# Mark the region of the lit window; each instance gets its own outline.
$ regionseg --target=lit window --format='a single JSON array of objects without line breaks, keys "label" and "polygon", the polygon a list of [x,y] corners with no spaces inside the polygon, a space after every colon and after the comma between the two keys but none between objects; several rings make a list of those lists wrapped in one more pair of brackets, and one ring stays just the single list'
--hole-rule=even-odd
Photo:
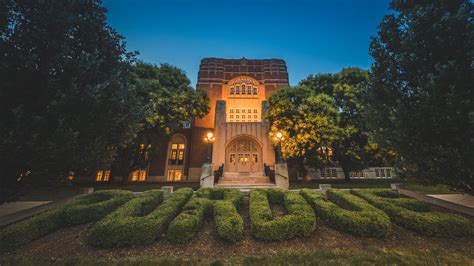
[{"label": "lit window", "polygon": [[105,172],[104,179],[105,182],[109,181],[110,177],[110,170],[106,170]]},{"label": "lit window", "polygon": [[174,179],[174,170],[168,170],[167,181],[173,181]]},{"label": "lit window", "polygon": [[145,181],[146,177],[146,171],[144,170],[140,170],[139,173],[139,181]]},{"label": "lit window", "polygon": [[101,170],[100,169],[97,173],[96,177],[96,181],[100,182],[101,180],[102,182],[103,171]]},{"label": "lit window", "polygon": [[181,181],[182,177],[182,171],[180,170],[176,170],[175,173],[175,181]]},{"label": "lit window", "polygon": [[138,170],[134,170],[133,172],[132,170],[132,175],[131,180],[134,181],[138,181],[139,173],[139,171]]},{"label": "lit window", "polygon": [[184,161],[185,148],[185,144],[183,143],[177,144],[179,143],[172,143],[171,146],[170,155],[168,164],[173,165],[182,165]]}]

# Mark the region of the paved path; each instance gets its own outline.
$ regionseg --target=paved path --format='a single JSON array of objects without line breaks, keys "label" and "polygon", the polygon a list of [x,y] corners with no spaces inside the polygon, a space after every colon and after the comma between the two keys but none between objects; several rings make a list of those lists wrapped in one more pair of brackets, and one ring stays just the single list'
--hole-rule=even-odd
[{"label": "paved path", "polygon": [[43,205],[50,202],[51,201],[21,201],[17,202],[13,202],[5,203],[0,205],[0,218],[11,214],[14,213],[28,209],[39,206]]},{"label": "paved path", "polygon": [[474,208],[474,196],[472,196],[465,194],[435,194],[431,195],[427,195],[429,196],[438,199],[450,202],[456,204],[464,206],[470,208]]}]

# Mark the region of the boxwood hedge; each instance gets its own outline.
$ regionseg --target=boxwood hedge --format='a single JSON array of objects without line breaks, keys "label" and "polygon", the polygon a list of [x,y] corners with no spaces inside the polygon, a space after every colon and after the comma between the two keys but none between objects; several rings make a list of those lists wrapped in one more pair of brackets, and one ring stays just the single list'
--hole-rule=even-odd
[{"label": "boxwood hedge", "polygon": [[205,215],[213,215],[218,237],[223,240],[234,243],[242,239],[243,235],[243,220],[238,211],[243,199],[243,193],[237,189],[219,188],[203,188],[198,190],[188,203],[183,207],[183,211],[171,222],[167,232],[167,239],[173,244],[185,243],[193,239],[201,227]]},{"label": "boxwood hedge", "polygon": [[117,247],[135,245],[143,245],[150,244],[156,239],[160,237],[164,232],[170,222],[181,210],[184,205],[193,194],[192,188],[182,188],[174,192],[163,202],[163,190],[151,190],[144,192],[134,199],[128,202],[101,220],[92,227],[87,240],[90,245],[97,247]]},{"label": "boxwood hedge", "polygon": [[[268,241],[283,240],[299,236],[306,236],[315,230],[315,216],[311,207],[302,196],[296,193],[278,189],[255,189],[250,192],[249,207],[251,226],[251,233],[254,238],[258,240]],[[274,217],[270,208],[270,203],[283,204],[289,214],[279,217]]]},{"label": "boxwood hedge", "polygon": [[94,222],[98,220],[121,205],[133,198],[133,194],[128,191],[112,190],[100,191],[85,195],[80,196],[61,207],[51,210],[3,228],[0,232],[0,251],[6,251],[13,250],[22,245],[51,233],[64,226],[81,224],[90,222]]},{"label": "boxwood hedge", "polygon": [[394,192],[387,189],[352,189],[351,193],[360,197],[368,201],[369,203],[382,210],[390,217],[393,222],[407,229],[412,230],[424,235],[431,236],[447,237],[454,236],[463,236],[473,234],[474,230],[473,224],[467,219],[461,216],[452,214],[448,214],[430,211],[430,206],[423,202],[413,199],[401,198]]},{"label": "boxwood hedge", "polygon": [[318,216],[327,222],[330,227],[359,236],[371,236],[380,237],[387,236],[391,230],[391,222],[389,218],[385,213],[369,204],[364,200],[347,192],[335,189],[331,189],[327,191],[327,196],[310,189],[302,189],[300,193],[310,204],[313,208]]}]

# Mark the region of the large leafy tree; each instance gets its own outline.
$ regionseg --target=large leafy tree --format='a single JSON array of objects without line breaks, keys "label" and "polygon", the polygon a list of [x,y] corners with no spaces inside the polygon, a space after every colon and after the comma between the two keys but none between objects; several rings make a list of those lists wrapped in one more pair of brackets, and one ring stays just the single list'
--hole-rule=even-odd
[{"label": "large leafy tree", "polygon": [[339,115],[338,125],[340,136],[332,143],[331,148],[333,152],[333,160],[338,162],[343,170],[347,181],[349,178],[349,172],[364,169],[367,165],[367,157],[369,157],[368,140],[368,136],[364,120],[362,114],[363,109],[362,98],[362,89],[366,84],[368,77],[368,72],[357,68],[347,68],[336,74],[322,74],[314,76],[310,76],[306,79],[300,82],[300,85],[308,89],[317,94],[323,93],[328,95],[333,99],[334,107],[337,111]]},{"label": "large leafy tree", "polygon": [[64,178],[69,170],[74,169],[88,172],[102,164],[110,162],[115,156],[118,149],[131,141],[140,128],[145,116],[131,73],[130,65],[134,55],[127,52],[123,38],[107,25],[105,11],[99,0],[85,0],[71,1],[55,0],[47,1],[5,0],[0,3],[0,118],[0,158],[1,166],[0,203],[14,198],[23,184],[33,182],[56,183]]},{"label": "large leafy tree", "polygon": [[284,139],[281,143],[282,155],[285,159],[289,159],[297,162],[299,169],[303,174],[306,181],[308,179],[307,172],[307,166],[319,167],[327,163],[326,158],[322,154],[318,153],[318,149],[330,146],[335,143],[340,134],[339,133],[338,123],[339,117],[332,98],[326,94],[322,93],[316,93],[304,87],[295,87],[280,90],[269,98],[269,109],[267,114],[271,127],[271,134],[275,135],[279,132],[283,133]]},{"label": "large leafy tree", "polygon": [[376,141],[388,147],[393,147],[399,155],[403,168],[409,175],[435,182],[442,182],[474,190],[474,91],[472,87],[474,83],[474,21],[473,16],[474,10],[472,1],[466,0],[436,1],[410,1],[394,0],[391,4],[392,14],[386,15],[380,25],[378,35],[371,40],[370,53],[374,59],[370,77],[370,86],[367,91],[366,106],[367,120],[376,137]]},{"label": "large leafy tree", "polygon": [[158,142],[164,137],[169,136],[176,128],[181,127],[186,123],[191,121],[195,117],[202,117],[209,112],[209,101],[207,95],[202,91],[193,89],[190,85],[190,81],[182,70],[168,64],[163,64],[159,66],[142,62],[139,62],[133,66],[134,81],[142,98],[143,106],[146,111],[146,116],[143,122],[145,126],[139,132],[133,142],[123,150],[121,152],[121,156],[116,163],[118,172],[125,176],[134,168],[144,168],[155,153],[162,152],[159,148]]}]

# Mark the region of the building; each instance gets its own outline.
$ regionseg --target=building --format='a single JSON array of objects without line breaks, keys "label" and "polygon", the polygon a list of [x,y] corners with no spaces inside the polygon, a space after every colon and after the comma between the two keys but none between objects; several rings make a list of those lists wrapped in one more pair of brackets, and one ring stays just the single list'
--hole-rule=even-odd
[{"label": "building", "polygon": [[[207,134],[212,132],[215,140],[212,146],[212,163],[215,171],[219,169],[226,173],[237,178],[241,176],[250,176],[261,177],[265,176],[265,165],[270,169],[275,165],[276,159],[274,147],[269,136],[269,126],[264,117],[268,105],[267,100],[274,92],[289,85],[288,71],[285,61],[280,59],[239,59],[205,58],[201,62],[198,76],[197,89],[205,91],[210,98],[210,112],[204,117],[193,121],[183,128],[177,129],[169,139],[163,139],[158,149],[163,152],[158,153],[144,168],[133,171],[128,178],[130,182],[199,182],[203,164],[207,161],[208,145],[205,139]],[[382,178],[395,176],[393,169],[389,167],[379,169],[371,168],[358,173],[351,173],[351,178]],[[314,179],[335,178],[345,178],[341,168],[309,169],[309,175]],[[98,171],[95,180],[101,182],[110,180],[110,171],[104,169]],[[296,170],[290,166],[289,171],[290,180],[296,180],[300,178]]]}]

